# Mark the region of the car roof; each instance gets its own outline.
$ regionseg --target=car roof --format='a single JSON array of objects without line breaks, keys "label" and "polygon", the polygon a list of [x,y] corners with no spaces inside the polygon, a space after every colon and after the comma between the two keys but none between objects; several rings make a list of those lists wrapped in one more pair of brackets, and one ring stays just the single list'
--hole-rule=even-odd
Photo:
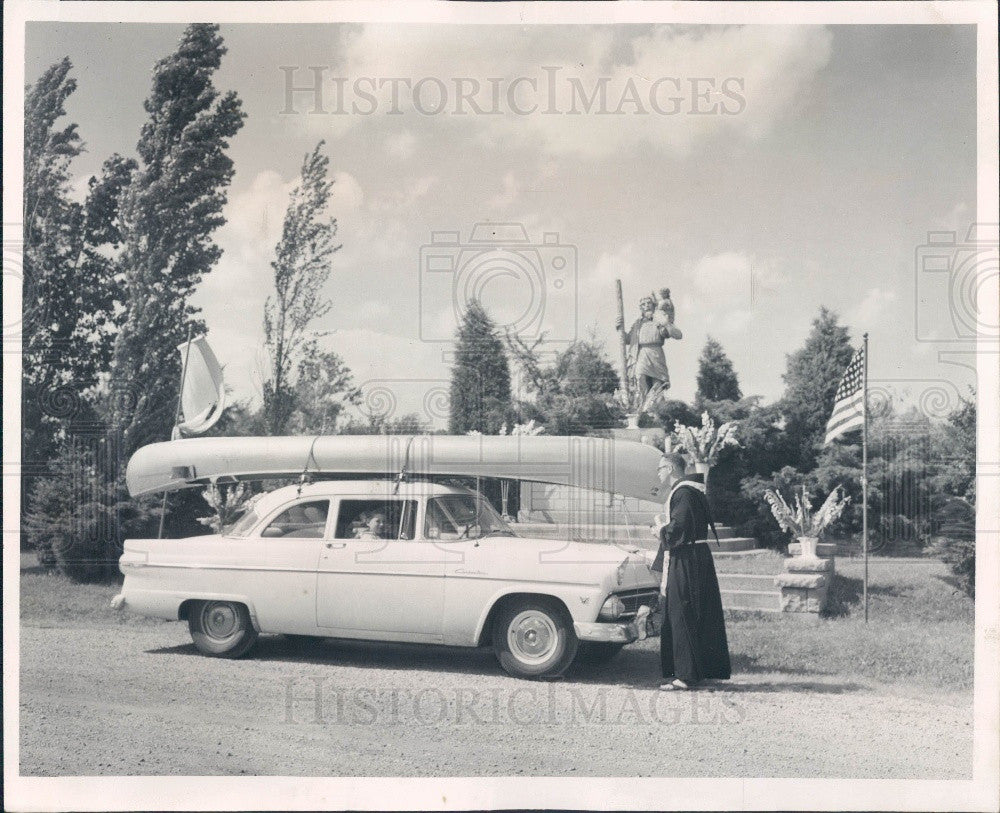
[{"label": "car roof", "polygon": [[286,486],[267,493],[261,497],[255,508],[259,514],[267,513],[279,506],[298,498],[344,497],[365,499],[402,498],[414,498],[455,494],[475,494],[469,489],[461,486],[431,482],[424,480],[401,481],[397,490],[395,481],[387,479],[348,479],[346,480],[327,480],[299,485]]}]

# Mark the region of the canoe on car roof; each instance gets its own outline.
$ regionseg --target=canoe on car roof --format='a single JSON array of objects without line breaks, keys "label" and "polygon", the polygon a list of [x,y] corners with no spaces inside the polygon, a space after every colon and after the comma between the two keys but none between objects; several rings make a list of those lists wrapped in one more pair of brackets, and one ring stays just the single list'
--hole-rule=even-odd
[{"label": "canoe on car roof", "polygon": [[127,486],[133,496],[176,490],[220,480],[297,477],[303,474],[396,476],[403,471],[412,475],[441,476],[499,477],[580,487],[648,500],[660,499],[665,491],[656,474],[660,453],[655,447],[634,441],[574,436],[398,435],[323,435],[317,436],[188,438],[146,445],[134,453],[127,466]]}]

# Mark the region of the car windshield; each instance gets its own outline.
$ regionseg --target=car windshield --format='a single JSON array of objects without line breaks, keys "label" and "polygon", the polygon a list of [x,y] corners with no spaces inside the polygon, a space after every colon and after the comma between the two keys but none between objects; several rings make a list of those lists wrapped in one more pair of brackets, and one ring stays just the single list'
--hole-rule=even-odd
[{"label": "car windshield", "polygon": [[424,535],[426,539],[476,539],[488,536],[517,536],[484,497],[471,494],[454,494],[429,499],[426,513]]}]

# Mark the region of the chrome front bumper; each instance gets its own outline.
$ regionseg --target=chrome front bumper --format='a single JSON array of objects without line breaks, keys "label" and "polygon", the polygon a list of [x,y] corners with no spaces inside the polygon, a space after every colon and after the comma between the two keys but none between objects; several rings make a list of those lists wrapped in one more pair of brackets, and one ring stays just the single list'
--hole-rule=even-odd
[{"label": "chrome front bumper", "polygon": [[574,622],[574,630],[579,641],[617,643],[625,644],[660,634],[660,613],[652,613],[639,620],[633,620],[627,623]]}]

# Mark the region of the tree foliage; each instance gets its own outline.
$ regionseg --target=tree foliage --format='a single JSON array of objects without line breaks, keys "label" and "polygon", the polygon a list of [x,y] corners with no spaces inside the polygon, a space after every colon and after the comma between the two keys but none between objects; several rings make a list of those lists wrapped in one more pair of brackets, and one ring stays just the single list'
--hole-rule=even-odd
[{"label": "tree foliage", "polygon": [[351,372],[341,357],[334,352],[321,350],[316,340],[312,339],[305,343],[298,366],[291,400],[293,404],[289,425],[292,434],[333,434],[346,404],[357,404],[360,399],[360,389],[354,385]]},{"label": "tree foliage", "polygon": [[451,371],[449,429],[453,434],[463,434],[472,430],[495,435],[503,423],[509,423],[511,408],[511,390],[509,366],[505,350],[494,323],[478,301],[472,299],[467,307],[457,331],[454,364]]},{"label": "tree foliage", "polygon": [[70,164],[84,148],[75,123],[60,127],[55,123],[65,116],[65,102],[76,89],[76,81],[69,75],[72,66],[68,57],[49,67],[25,93],[22,327],[23,400],[22,423],[23,460],[35,462],[47,460],[53,449],[64,420],[79,410],[81,391],[94,383],[95,366],[86,343],[87,333],[84,324],[89,313],[98,311],[92,299],[95,287],[77,273],[83,245],[83,207],[70,199]]},{"label": "tree foliage", "polygon": [[700,356],[697,377],[696,405],[706,401],[739,401],[743,397],[732,362],[726,354],[721,345],[717,340],[709,336]]},{"label": "tree foliage", "polygon": [[824,436],[826,424],[832,412],[836,390],[854,352],[849,339],[847,328],[839,324],[836,314],[824,307],[814,321],[804,346],[787,357],[787,370],[783,377],[786,387],[782,408],[786,421],[785,431],[797,450],[796,464],[809,469],[814,464],[818,447]]},{"label": "tree foliage", "polygon": [[124,469],[114,436],[92,436],[88,438],[68,438],[50,461],[50,475],[39,479],[32,493],[32,500],[23,520],[41,564],[57,566],[62,573],[75,581],[100,581],[116,575],[122,540],[126,532],[149,537],[154,531],[157,512],[152,500],[129,498],[124,485]]},{"label": "tree foliage", "polygon": [[180,364],[176,348],[186,339],[188,327],[201,328],[196,309],[189,301],[194,288],[216,263],[221,253],[211,234],[225,222],[222,212],[234,165],[226,152],[231,138],[241,129],[245,116],[235,92],[220,94],[211,80],[226,51],[215,24],[192,24],[184,31],[177,50],[155,64],[151,91],[143,106],[148,115],[137,148],[140,161],[121,197],[122,251],[119,260],[127,312],[114,346],[111,369],[113,398],[112,423],[121,433],[125,457],[144,444],[169,437],[175,411]]},{"label": "tree foliage", "polygon": [[525,383],[525,391],[516,403],[517,420],[523,423],[533,419],[543,425],[547,434],[577,435],[618,426],[623,418],[623,409],[614,396],[620,385],[617,372],[607,359],[601,346],[593,336],[576,341],[557,354],[551,364],[542,363],[538,350],[541,338],[530,345],[517,336],[507,333],[506,343],[511,354],[518,363]]},{"label": "tree foliage", "polygon": [[264,316],[265,343],[270,356],[269,376],[264,386],[265,421],[270,434],[285,434],[296,407],[295,386],[293,373],[302,360],[309,324],[327,314],[333,303],[321,293],[331,271],[330,258],[341,246],[335,244],[337,221],[327,216],[333,181],[328,178],[329,158],[321,153],[324,142],[320,141],[311,153],[304,157],[299,184],[294,188],[285,216],[281,240],[276,247],[276,259],[271,263],[274,273],[275,293],[266,302]]},{"label": "tree foliage", "polygon": [[[222,211],[234,167],[226,152],[231,137],[241,128],[244,116],[235,93],[220,95],[211,82],[225,52],[217,26],[196,24],[186,28],[176,51],[156,64],[145,108],[148,115],[137,148],[139,162],[112,155],[89,185],[86,205],[77,210],[71,223],[76,242],[71,263],[59,265],[64,277],[45,298],[47,309],[62,296],[75,296],[73,305],[86,315],[74,330],[87,336],[94,374],[107,373],[108,382],[90,392],[94,418],[85,434],[65,436],[53,456],[53,474],[35,484],[26,524],[45,558],[55,558],[69,575],[82,579],[98,578],[112,568],[126,534],[149,534],[148,522],[158,513],[150,504],[129,499],[124,482],[124,462],[143,444],[170,436],[181,368],[176,348],[185,339],[189,325],[199,326],[188,297],[221,255],[210,234],[224,222]],[[42,78],[48,106],[29,127],[34,143],[44,144],[45,127],[61,115],[62,102],[71,90],[67,61]],[[35,174],[65,183],[64,164],[77,145],[73,127],[49,136],[53,165],[64,171]],[[37,162],[38,151],[29,151],[27,160]],[[33,205],[36,212],[45,209],[41,199]]]}]

